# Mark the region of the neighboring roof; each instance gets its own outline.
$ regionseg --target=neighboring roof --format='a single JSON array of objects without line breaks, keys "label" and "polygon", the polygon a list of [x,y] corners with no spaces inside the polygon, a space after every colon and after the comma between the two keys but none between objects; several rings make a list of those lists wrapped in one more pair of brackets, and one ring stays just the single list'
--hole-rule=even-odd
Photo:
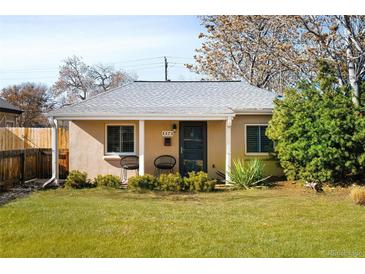
[{"label": "neighboring roof", "polygon": [[15,113],[19,114],[23,112],[23,111],[16,107],[4,100],[5,99],[0,98],[0,112],[4,112]]},{"label": "neighboring roof", "polygon": [[258,88],[241,81],[135,81],[123,86],[95,96],[79,103],[56,110],[49,113],[50,116],[59,117],[116,116],[151,115],[191,115],[200,116],[231,114],[243,112],[270,112],[273,108],[273,101],[276,96],[274,92]]}]

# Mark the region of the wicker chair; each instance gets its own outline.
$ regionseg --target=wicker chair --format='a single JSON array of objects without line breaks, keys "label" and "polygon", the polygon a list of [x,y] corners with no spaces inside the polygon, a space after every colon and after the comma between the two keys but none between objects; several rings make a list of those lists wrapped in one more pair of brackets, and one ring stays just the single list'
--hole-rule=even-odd
[{"label": "wicker chair", "polygon": [[173,173],[173,170],[176,164],[176,158],[170,155],[161,155],[154,160],[155,172],[155,176],[159,176],[162,170],[163,171],[167,171],[171,173]]},{"label": "wicker chair", "polygon": [[121,157],[120,163],[121,167],[121,177],[122,183],[126,183],[127,179],[127,171],[130,170],[135,170],[137,176],[137,172],[139,168],[139,157],[134,155],[129,155],[131,156],[125,156]]}]

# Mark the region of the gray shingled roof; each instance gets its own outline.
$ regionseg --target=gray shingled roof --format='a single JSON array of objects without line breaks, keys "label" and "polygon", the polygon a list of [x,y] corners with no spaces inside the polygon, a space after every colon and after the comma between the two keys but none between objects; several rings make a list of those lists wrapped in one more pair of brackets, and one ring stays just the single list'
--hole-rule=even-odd
[{"label": "gray shingled roof", "polygon": [[18,113],[22,113],[22,109],[21,111],[20,109],[16,107],[4,100],[5,99],[0,98],[0,111],[7,112]]},{"label": "gray shingled roof", "polygon": [[146,81],[136,81],[110,91],[97,95],[79,103],[53,111],[48,115],[57,117],[64,116],[121,116],[150,114],[173,115],[208,115],[231,114],[236,112],[253,111],[272,110],[273,106],[273,101],[276,94],[270,91],[258,88],[240,81]]}]

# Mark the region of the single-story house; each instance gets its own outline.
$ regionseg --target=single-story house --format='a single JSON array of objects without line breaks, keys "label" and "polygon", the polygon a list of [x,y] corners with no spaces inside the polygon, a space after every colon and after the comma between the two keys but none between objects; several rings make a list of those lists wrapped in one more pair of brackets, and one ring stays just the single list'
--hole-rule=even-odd
[{"label": "single-story house", "polygon": [[18,126],[18,120],[19,116],[23,111],[1,98],[0,99],[0,127],[13,127]]},{"label": "single-story house", "polygon": [[[247,159],[258,158],[265,160],[265,173],[276,176],[282,175],[282,171],[268,153],[274,148],[272,142],[265,136],[265,130],[272,115],[275,93],[270,91],[258,88],[241,81],[134,81],[123,86],[100,94],[78,103],[55,110],[49,114],[55,122],[62,120],[69,121],[69,162],[70,170],[86,171],[91,179],[99,174],[121,175],[120,157],[126,155],[137,155],[139,163],[139,174],[154,174],[154,159],[161,155],[172,155],[176,160],[175,171],[185,174],[191,170],[202,170],[208,173],[210,177],[216,177],[219,171],[227,176],[233,159],[240,157]],[[57,176],[57,167],[54,167],[54,176]]]}]

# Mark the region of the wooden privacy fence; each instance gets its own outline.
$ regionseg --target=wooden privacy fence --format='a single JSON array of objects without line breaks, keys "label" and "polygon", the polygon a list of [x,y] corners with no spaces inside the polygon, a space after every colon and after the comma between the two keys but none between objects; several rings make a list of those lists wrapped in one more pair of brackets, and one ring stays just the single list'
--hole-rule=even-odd
[{"label": "wooden privacy fence", "polygon": [[[52,145],[51,134],[51,128],[0,128],[0,189],[8,188],[17,183],[36,178],[50,178],[52,168],[51,164],[52,160],[51,143]],[[59,161],[60,178],[66,178],[68,171],[68,152],[68,129],[64,128],[58,128],[58,135]]]}]

